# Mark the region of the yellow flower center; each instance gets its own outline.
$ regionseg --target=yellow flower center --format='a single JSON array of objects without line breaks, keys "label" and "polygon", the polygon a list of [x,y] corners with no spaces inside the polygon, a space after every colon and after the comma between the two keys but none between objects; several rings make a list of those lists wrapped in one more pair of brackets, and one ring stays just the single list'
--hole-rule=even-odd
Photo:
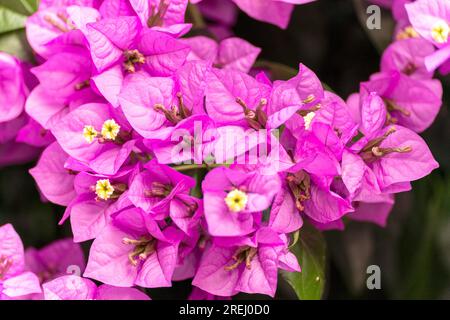
[{"label": "yellow flower center", "polygon": [[420,36],[412,26],[407,26],[407,27],[400,31],[396,36],[397,40],[401,40],[413,38],[417,38]]},{"label": "yellow flower center", "polygon": [[106,120],[103,125],[101,130],[101,134],[104,139],[111,140],[115,140],[120,130],[120,125],[119,125],[112,119],[108,120]]},{"label": "yellow flower center", "polygon": [[99,198],[103,200],[107,200],[111,197],[114,192],[114,188],[111,184],[109,180],[110,179],[101,179],[103,180],[98,180],[95,187],[95,192],[98,197]]},{"label": "yellow flower center", "polygon": [[436,22],[431,31],[432,37],[437,43],[446,43],[448,40],[450,32],[450,28],[449,24],[444,21],[439,21],[437,22]]},{"label": "yellow flower center", "polygon": [[312,121],[313,120],[315,116],[315,112],[310,112],[305,116],[303,117],[305,126],[305,129],[308,130],[310,129]]},{"label": "yellow flower center", "polygon": [[225,199],[225,203],[226,203],[230,211],[235,212],[239,212],[245,209],[248,199],[248,197],[246,193],[240,190],[236,189],[234,189],[228,193]]},{"label": "yellow flower center", "polygon": [[93,126],[89,125],[85,125],[83,129],[83,136],[88,143],[92,143],[96,137],[97,137],[98,133]]}]

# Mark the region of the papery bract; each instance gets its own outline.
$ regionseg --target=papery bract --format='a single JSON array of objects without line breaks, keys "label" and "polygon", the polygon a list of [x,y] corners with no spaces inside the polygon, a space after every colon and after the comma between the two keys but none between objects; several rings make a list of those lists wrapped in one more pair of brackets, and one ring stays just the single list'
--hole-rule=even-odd
[{"label": "papery bract", "polygon": [[248,234],[254,230],[255,217],[254,213],[260,212],[268,208],[271,204],[273,198],[280,188],[280,181],[277,175],[273,176],[266,176],[253,173],[246,173],[239,170],[235,170],[226,168],[218,168],[211,171],[205,178],[202,184],[202,188],[204,196],[205,216],[209,233],[214,236],[240,236]]},{"label": "papery bract", "polygon": [[194,285],[212,294],[220,296],[232,296],[239,292],[267,294],[273,297],[276,289],[277,281],[278,268],[299,272],[300,270],[297,260],[287,249],[284,240],[271,231],[265,231],[265,237],[256,235],[256,243],[249,245],[245,245],[237,246],[230,243],[230,246],[221,246],[213,244],[206,250],[196,275],[193,281]]},{"label": "papery bract", "polygon": [[45,300],[150,300],[150,298],[142,292],[134,288],[126,288],[116,287],[104,284],[97,287],[93,281],[73,275],[71,276],[63,276],[44,284],[43,287],[44,296]]},{"label": "papery bract", "polygon": [[171,280],[176,264],[177,253],[181,235],[177,230],[171,227],[161,231],[154,220],[137,209],[131,209],[121,212],[116,218],[116,225],[111,224],[104,229],[94,242],[91,248],[88,264],[84,276],[98,280],[107,284],[125,287],[130,287],[136,284],[143,287],[164,287],[171,286]]},{"label": "papery bract", "polygon": [[24,250],[22,242],[20,238],[10,223],[0,227],[0,300],[20,299],[22,297],[27,295],[41,292],[38,277],[33,273],[25,270]]}]

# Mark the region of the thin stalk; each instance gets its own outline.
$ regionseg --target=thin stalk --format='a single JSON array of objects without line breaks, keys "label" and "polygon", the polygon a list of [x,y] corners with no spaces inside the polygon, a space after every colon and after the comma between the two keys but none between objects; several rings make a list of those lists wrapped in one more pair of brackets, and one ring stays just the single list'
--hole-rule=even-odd
[{"label": "thin stalk", "polygon": [[228,166],[225,164],[210,164],[212,165],[204,164],[185,164],[187,165],[183,165],[173,166],[172,168],[180,172],[192,170],[203,169],[210,169],[224,166]]}]

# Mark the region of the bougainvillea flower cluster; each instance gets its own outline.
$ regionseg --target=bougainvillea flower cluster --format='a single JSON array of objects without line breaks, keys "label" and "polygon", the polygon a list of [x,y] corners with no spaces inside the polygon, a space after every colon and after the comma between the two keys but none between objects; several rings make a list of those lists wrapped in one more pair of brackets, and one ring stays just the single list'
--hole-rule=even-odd
[{"label": "bougainvillea flower cluster", "polygon": [[[442,86],[432,73],[439,65],[444,71],[448,63],[450,7],[440,0],[402,1],[406,11],[393,43],[384,52],[379,72],[360,84],[360,91],[345,100],[325,88],[312,70],[300,63],[297,76],[285,81],[273,79],[270,71],[251,69],[261,50],[242,39],[231,37],[218,42],[204,36],[188,37],[191,24],[184,20],[188,0],[45,0],[27,22],[27,36],[39,63],[30,68],[12,57],[2,54],[0,58],[1,85],[9,88],[0,98],[1,151],[16,140],[37,147],[45,146],[35,167],[30,170],[44,199],[67,208],[60,224],[70,221],[73,237],[40,250],[30,249],[24,254],[21,242],[10,225],[0,228],[0,290],[2,298],[30,297],[38,299],[149,299],[140,288],[170,287],[174,281],[191,279],[193,288],[191,298],[228,298],[240,292],[276,295],[278,270],[302,272],[297,258],[290,250],[294,236],[306,222],[320,230],[344,229],[346,219],[369,221],[384,226],[394,202],[394,195],[411,189],[411,182],[427,175],[438,166],[425,141],[418,135],[433,123],[442,103]],[[254,18],[286,28],[294,4],[311,2],[303,0],[232,0],[236,5]],[[78,243],[93,240],[86,266]],[[205,12],[220,1],[203,0],[200,7]],[[79,265],[78,274],[67,274],[66,270]]]},{"label": "bougainvillea flower cluster", "polygon": [[0,249],[0,296],[1,300],[19,299],[31,294],[37,294],[41,292],[41,289],[37,275],[27,270],[25,263],[25,257],[23,244],[19,236],[10,224],[7,224],[0,227],[0,238],[1,242]]},{"label": "bougainvillea flower cluster", "polygon": [[0,52],[0,139],[0,168],[12,164],[24,163],[33,159],[39,154],[39,149],[47,144],[50,140],[49,134],[42,130],[38,123],[28,116],[25,112],[25,103],[31,88],[35,86],[35,80],[29,71],[30,66],[14,57],[5,53]]}]

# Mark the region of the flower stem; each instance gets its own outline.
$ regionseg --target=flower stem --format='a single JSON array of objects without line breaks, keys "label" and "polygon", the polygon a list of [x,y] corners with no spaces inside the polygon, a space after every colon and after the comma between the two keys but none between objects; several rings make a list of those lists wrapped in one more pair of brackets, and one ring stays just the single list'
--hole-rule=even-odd
[{"label": "flower stem", "polygon": [[220,167],[225,166],[229,166],[226,164],[207,164],[203,163],[205,164],[190,164],[173,166],[173,170],[174,169],[180,172],[185,171],[203,169],[208,169]]}]

